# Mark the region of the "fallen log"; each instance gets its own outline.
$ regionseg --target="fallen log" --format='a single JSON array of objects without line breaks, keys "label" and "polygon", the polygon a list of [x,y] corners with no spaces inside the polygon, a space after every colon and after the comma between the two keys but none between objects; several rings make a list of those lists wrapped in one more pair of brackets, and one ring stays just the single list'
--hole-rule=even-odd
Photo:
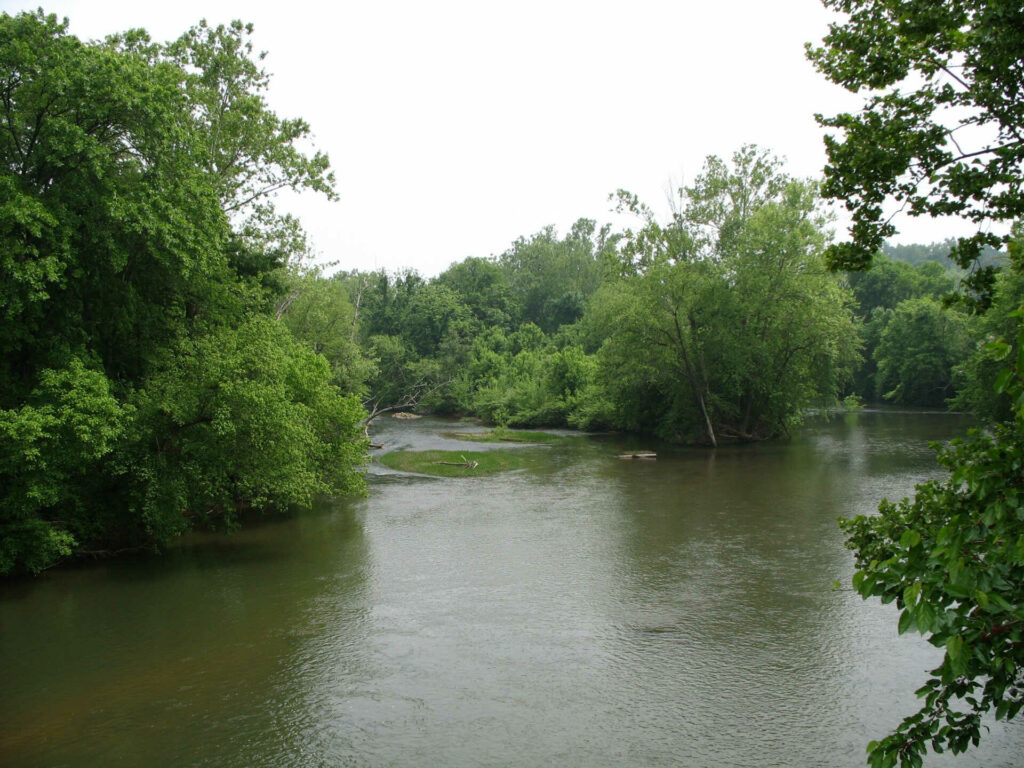
[{"label": "fallen log", "polygon": [[618,454],[620,459],[657,459],[657,454],[653,452],[638,452],[634,453]]},{"label": "fallen log", "polygon": [[478,465],[478,461],[466,461],[464,456],[460,457],[464,460],[461,462],[456,462],[440,461],[435,463],[440,465],[455,466],[461,466],[470,469],[476,468]]}]

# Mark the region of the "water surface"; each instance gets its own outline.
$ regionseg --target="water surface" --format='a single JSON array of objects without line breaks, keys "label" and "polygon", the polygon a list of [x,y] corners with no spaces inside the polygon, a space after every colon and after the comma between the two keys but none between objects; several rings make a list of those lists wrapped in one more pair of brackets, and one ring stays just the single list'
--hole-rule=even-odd
[{"label": "water surface", "polygon": [[[706,451],[671,447],[620,437],[588,437],[561,445],[514,448],[545,453],[537,469],[473,480],[438,480],[372,467],[368,499],[326,501],[318,509],[225,536],[195,536],[161,557],[102,563],[90,568],[53,573],[0,590],[0,764],[14,766],[143,765],[348,766],[861,766],[865,744],[914,708],[913,694],[939,656],[917,636],[897,636],[895,610],[829,587],[835,578],[848,585],[853,566],[835,518],[873,511],[881,497],[898,498],[938,471],[927,442],[955,436],[967,425],[960,416],[889,413],[854,413],[813,423],[789,442]],[[380,418],[375,439],[388,446],[484,450],[493,446],[452,441],[445,433],[478,427],[431,419],[407,422]],[[1017,766],[1024,748],[1024,727],[994,728],[977,753],[934,765]],[[617,460],[617,452],[657,448],[657,462]]]}]

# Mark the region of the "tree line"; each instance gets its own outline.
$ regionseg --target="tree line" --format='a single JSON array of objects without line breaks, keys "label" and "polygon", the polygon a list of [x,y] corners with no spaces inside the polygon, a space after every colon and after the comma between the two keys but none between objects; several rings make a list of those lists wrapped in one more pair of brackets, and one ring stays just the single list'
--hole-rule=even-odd
[{"label": "tree line", "polygon": [[[160,546],[190,527],[235,527],[248,513],[308,504],[315,494],[360,492],[368,420],[387,411],[412,408],[473,415],[501,424],[633,430],[706,445],[784,436],[813,405],[880,399],[903,405],[970,407],[987,426],[939,453],[951,476],[919,486],[914,497],[842,523],[858,565],[853,588],[899,607],[899,631],[918,630],[945,654],[919,695],[922,707],[868,749],[872,766],[920,766],[927,750],[961,752],[979,741],[985,711],[1009,720],[1024,708],[1022,449],[1024,445],[1024,289],[1021,61],[1024,9],[1010,0],[822,0],[839,15],[821,45],[807,53],[824,77],[866,98],[861,112],[822,117],[828,161],[823,181],[791,177],[772,154],[748,145],[726,160],[711,156],[691,185],[678,190],[667,219],[625,190],[614,197],[635,224],[618,232],[582,218],[562,237],[552,227],[518,240],[496,258],[467,258],[429,281],[413,272],[323,274],[302,264],[308,250],[299,222],[274,210],[273,195],[284,188],[335,196],[327,156],[305,151],[310,129],[302,120],[280,118],[266,105],[267,78],[244,25],[196,26],[171,43],[155,43],[141,29],[84,44],[43,11],[0,18],[0,573],[40,571],[67,557]],[[975,233],[941,245],[889,246],[896,227],[887,205],[915,215],[954,216],[975,225]],[[818,198],[842,201],[853,215],[849,239],[831,243]]]},{"label": "tree line", "polygon": [[[968,410],[994,416],[1008,405],[991,391],[996,372],[982,342],[1011,321],[1021,280],[1011,268],[998,269],[990,311],[979,318],[957,297],[968,272],[947,260],[953,243],[889,247],[877,254],[870,272],[830,272],[824,258],[830,223],[821,213],[818,181],[790,178],[772,153],[747,145],[727,161],[711,156],[692,185],[678,190],[670,220],[659,222],[651,209],[626,191],[615,196],[618,210],[633,215],[636,226],[619,232],[582,218],[562,237],[552,226],[516,241],[500,256],[466,258],[429,280],[412,271],[309,273],[296,288],[298,300],[282,317],[292,331],[330,359],[341,385],[358,390],[369,413],[414,408],[442,414],[472,415],[507,426],[561,426],[646,432],[668,439],[713,445],[722,440],[756,441],[785,435],[810,407],[860,402]],[[1006,255],[996,253],[990,263],[1004,265]]]},{"label": "tree line", "polygon": [[430,280],[410,271],[324,273],[305,264],[308,248],[299,222],[274,210],[273,193],[286,187],[334,196],[328,157],[300,150],[310,131],[304,121],[279,118],[264,102],[269,80],[241,22],[215,28],[202,24],[164,45],[137,30],[87,44],[68,34],[66,23],[41,12],[0,17],[0,94],[3,113],[0,218],[0,349],[0,572],[38,571],[72,553],[98,555],[162,543],[195,526],[234,527],[248,513],[309,503],[316,494],[360,491],[368,421],[384,412],[412,408],[478,417],[496,424],[635,431],[707,446],[787,435],[809,407],[832,405],[846,395],[929,407],[949,403],[998,410],[985,394],[996,368],[977,351],[977,340],[1005,319],[1018,285],[1005,277],[1007,299],[983,323],[942,302],[962,276],[931,260],[919,265],[884,260],[870,273],[845,275],[828,270],[829,221],[822,213],[820,181],[792,177],[772,153],[747,145],[727,159],[710,156],[691,185],[678,189],[666,220],[626,190],[614,195],[615,207],[635,223],[620,231],[581,218],[562,236],[552,226],[517,240],[500,256],[466,258]]}]

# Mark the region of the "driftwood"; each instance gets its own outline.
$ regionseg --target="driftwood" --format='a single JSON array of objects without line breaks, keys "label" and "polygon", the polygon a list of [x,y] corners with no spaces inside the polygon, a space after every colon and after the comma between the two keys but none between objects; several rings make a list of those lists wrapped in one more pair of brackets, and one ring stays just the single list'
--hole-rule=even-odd
[{"label": "driftwood", "polygon": [[475,469],[478,465],[478,461],[466,461],[464,456],[460,457],[464,460],[461,462],[450,462],[446,461],[434,462],[439,465],[456,466],[461,466],[470,469]]},{"label": "driftwood", "polygon": [[392,413],[392,417],[398,419],[419,419],[423,416],[407,412],[398,412],[393,414]]},{"label": "driftwood", "polygon": [[618,455],[620,459],[657,459],[657,454],[653,452],[635,452],[633,453],[627,453]]},{"label": "driftwood", "polygon": [[[428,389],[429,383],[422,380],[415,385],[396,402],[385,407],[381,407],[380,398],[370,398],[363,401],[363,406],[369,414],[362,420],[362,424],[368,424],[382,414],[408,408],[416,408],[423,399],[427,398],[435,392],[454,381],[450,379],[440,382]],[[417,418],[420,416],[411,415]]]}]

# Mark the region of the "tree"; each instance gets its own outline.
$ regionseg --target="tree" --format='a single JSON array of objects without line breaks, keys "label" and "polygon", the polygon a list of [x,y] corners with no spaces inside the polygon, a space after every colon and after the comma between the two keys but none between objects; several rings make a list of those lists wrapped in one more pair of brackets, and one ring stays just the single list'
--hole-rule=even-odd
[{"label": "tree", "polygon": [[77,541],[67,525],[57,526],[39,512],[43,509],[77,509],[90,504],[90,495],[96,488],[93,476],[99,463],[114,451],[133,417],[135,407],[119,402],[110,391],[110,381],[101,373],[90,368],[74,357],[64,368],[40,371],[37,385],[19,407],[0,411],[0,459],[5,487],[0,502],[0,572],[7,573],[20,565],[36,573],[71,552]]},{"label": "tree", "polygon": [[925,261],[916,266],[878,254],[875,258],[869,271],[847,273],[846,280],[853,291],[861,321],[860,332],[864,362],[854,375],[853,391],[860,396],[873,399],[889,390],[878,388],[876,353],[883,332],[893,317],[894,311],[900,303],[909,299],[926,298],[943,301],[955,291],[955,277],[937,262]]},{"label": "tree", "polygon": [[359,303],[358,316],[354,327],[364,353],[374,368],[367,381],[364,404],[369,413],[367,423],[383,412],[416,408],[432,397],[429,405],[443,409],[447,403],[440,393],[454,379],[455,371],[464,360],[470,337],[477,329],[479,322],[455,290],[441,282],[429,283],[412,270],[392,275],[379,271],[368,275],[347,275],[340,278]]},{"label": "tree", "polygon": [[512,329],[518,322],[520,312],[512,298],[512,294],[505,271],[492,259],[471,257],[452,265],[436,279],[435,283],[453,289],[485,328],[499,327],[507,331]]},{"label": "tree", "polygon": [[[824,75],[856,92],[863,88],[875,91],[859,116],[844,114],[820,121],[845,132],[843,138],[827,137],[826,195],[845,200],[854,217],[851,241],[832,250],[832,263],[845,268],[864,268],[894,226],[883,218],[883,206],[891,201],[903,204],[911,215],[960,216],[978,227],[976,234],[958,241],[954,256],[961,267],[969,267],[984,245],[1007,244],[1012,255],[1020,238],[990,234],[992,222],[1011,222],[1024,212],[1024,101],[1021,96],[1024,68],[1024,7],[1012,0],[954,0],[937,4],[923,0],[824,0],[825,4],[848,15],[810,55]],[[951,472],[948,479],[919,485],[914,497],[893,505],[884,501],[876,517],[860,516],[842,523],[856,560],[855,589],[865,598],[876,596],[900,608],[900,632],[916,629],[944,651],[943,661],[918,693],[923,705],[886,737],[868,745],[871,766],[921,766],[926,750],[962,752],[980,741],[982,715],[992,711],[998,719],[1014,718],[1024,705],[1024,474],[1024,332],[1020,322],[1024,309],[1018,302],[1007,336],[986,345],[991,358],[1001,363],[994,387],[1010,401],[1008,419],[938,452],[940,463]],[[977,307],[984,310],[991,298],[992,270],[978,270],[967,287],[981,292]]]},{"label": "tree", "polygon": [[451,388],[457,409],[464,412],[472,412],[493,423],[517,426],[567,426],[584,397],[583,392],[593,379],[596,362],[578,346],[563,338],[553,339],[547,336],[535,324],[527,323],[508,336],[499,328],[490,328],[474,339],[465,365],[461,366]]},{"label": "tree", "polygon": [[[826,6],[846,15],[832,26],[821,47],[808,47],[809,57],[827,78],[855,93],[870,92],[861,113],[817,118],[822,125],[840,132],[825,139],[828,156],[823,195],[844,201],[853,218],[850,241],[831,246],[830,263],[841,269],[865,268],[896,228],[886,211],[895,206],[913,216],[959,217],[977,226],[975,234],[959,239],[952,255],[961,267],[969,268],[986,245],[999,246],[1010,239],[991,232],[992,222],[1010,222],[1024,214],[1024,98],[1020,97],[1024,74],[1024,7],[1016,0],[822,0]],[[994,271],[980,268],[972,277],[968,287],[986,292]]]},{"label": "tree", "polygon": [[153,44],[141,30],[86,44],[67,33],[67,24],[40,12],[0,16],[0,351],[0,571],[45,568],[68,553],[160,544],[167,535],[207,518],[214,507],[225,520],[246,509],[268,509],[306,500],[315,492],[359,487],[356,466],[364,445],[348,400],[336,389],[323,359],[298,347],[272,314],[291,261],[302,253],[302,232],[294,220],[273,213],[272,195],[284,186],[333,194],[326,156],[307,157],[298,146],[309,131],[301,121],[280,120],[262,100],[267,78],[252,59],[247,26],[198,27],[169,45]]},{"label": "tree", "polygon": [[[1024,708],[1024,472],[1024,356],[1018,352],[1009,376],[1001,377],[999,388],[1014,400],[1015,418],[939,451],[939,463],[951,473],[948,479],[919,484],[914,497],[895,504],[883,502],[877,516],[860,516],[842,523],[856,557],[855,589],[865,598],[878,597],[885,603],[895,602],[900,611],[899,632],[915,630],[927,636],[930,643],[944,649],[943,661],[917,694],[923,701],[920,711],[904,719],[891,734],[868,745],[870,764],[875,768],[920,766],[926,750],[963,752],[980,741],[983,713],[993,712],[998,720],[1010,720]],[[1001,344],[995,353],[1007,354],[1009,345]],[[1024,332],[1017,340],[1018,349],[1024,349]]]},{"label": "tree", "polygon": [[600,284],[602,261],[614,244],[607,227],[598,231],[594,220],[580,219],[575,223],[567,236],[559,240],[555,228],[549,226],[528,239],[520,237],[497,261],[504,271],[514,300],[520,308],[522,322],[533,322],[546,333],[552,333],[561,326],[575,322],[582,316],[586,302]]},{"label": "tree", "polygon": [[363,411],[357,394],[342,397],[331,383],[328,360],[292,339],[286,327],[268,317],[252,317],[237,327],[222,327],[196,338],[186,338],[168,351],[148,379],[146,389],[137,400],[140,415],[134,426],[143,440],[133,441],[128,450],[138,485],[139,512],[145,527],[163,541],[201,521],[219,526],[230,525],[247,509],[285,509],[293,505],[308,506],[316,494],[341,494],[361,490],[362,478],[350,470],[364,461],[364,444],[358,437]]},{"label": "tree", "polygon": [[[653,262],[638,273],[625,275],[603,286],[590,306],[588,321],[602,324],[605,340],[598,351],[599,379],[613,408],[615,426],[632,431],[652,432],[669,439],[698,441],[716,445],[718,440],[708,361],[722,360],[710,334],[717,308],[725,306],[712,298],[723,287],[711,273],[713,264],[687,261],[674,264],[657,256],[644,257]],[[646,231],[657,224],[649,222]]]},{"label": "tree", "polygon": [[[882,252],[886,257],[895,261],[902,261],[915,266],[919,266],[932,262],[948,269],[957,269],[957,263],[950,258],[950,253],[954,250],[957,244],[957,238],[949,238],[943,241],[926,244],[894,244],[888,242],[882,246]],[[999,265],[1004,255],[989,245],[980,251],[978,262],[981,266]]]},{"label": "tree", "polygon": [[936,262],[926,262],[916,267],[902,261],[891,260],[880,254],[875,257],[870,270],[850,272],[846,279],[853,291],[861,317],[866,317],[876,308],[895,309],[900,302],[908,299],[925,297],[940,300],[954,292],[956,279]]},{"label": "tree", "polygon": [[626,428],[658,431],[667,437],[701,440],[715,446],[721,437],[746,441],[782,435],[813,400],[834,397],[856,358],[856,334],[847,296],[820,259],[825,237],[816,208],[816,185],[784,175],[776,158],[753,147],[743,147],[728,164],[711,156],[693,186],[680,191],[680,206],[670,222],[662,226],[634,196],[620,192],[621,206],[641,216],[643,227],[624,236],[619,279],[601,288],[592,311],[608,319],[607,338],[599,354],[604,378]]},{"label": "tree", "polygon": [[943,407],[957,392],[957,368],[970,354],[972,343],[970,317],[958,308],[945,308],[931,297],[903,300],[888,317],[872,356],[877,364],[876,385],[878,395],[897,404],[933,407]]},{"label": "tree", "polygon": [[365,394],[366,381],[375,373],[373,363],[366,358],[355,341],[355,311],[349,300],[346,286],[342,280],[323,277],[317,269],[293,273],[290,287],[275,313],[288,328],[296,339],[327,360],[331,368],[332,381],[344,393]]},{"label": "tree", "polygon": [[[1012,399],[1006,391],[997,391],[996,384],[1005,367],[1005,355],[985,344],[980,344],[961,368],[965,383],[954,404],[954,406],[969,409],[989,422],[1007,422],[1013,419]],[[1024,269],[1021,264],[1024,254],[1015,253],[1015,241],[1010,244],[1010,268],[1001,270],[995,282],[992,305],[978,320],[980,338],[984,341],[1011,340],[1010,360],[1017,354],[1016,335],[1021,323],[1021,316],[1018,311],[1024,302]],[[1024,234],[1024,226],[1017,224],[1016,229],[1018,237]]]}]

